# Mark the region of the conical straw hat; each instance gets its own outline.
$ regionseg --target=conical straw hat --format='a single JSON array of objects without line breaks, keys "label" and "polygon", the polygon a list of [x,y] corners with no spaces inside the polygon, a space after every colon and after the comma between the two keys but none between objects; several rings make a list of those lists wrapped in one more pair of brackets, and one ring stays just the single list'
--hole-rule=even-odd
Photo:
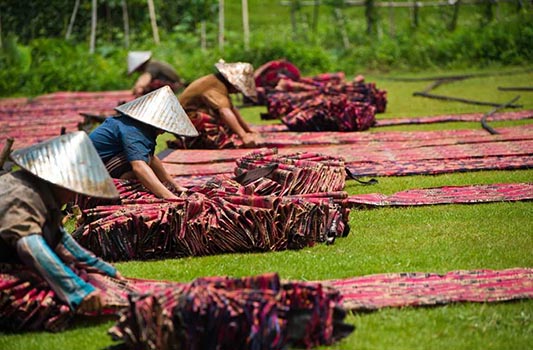
[{"label": "conical straw hat", "polygon": [[155,127],[177,135],[186,136],[199,136],[198,132],[192,123],[173,92],[169,86],[164,86],[156,90],[115,108],[118,111],[132,118]]},{"label": "conical straw hat", "polygon": [[152,55],[150,51],[133,51],[128,53],[127,64],[128,62],[128,75],[135,71],[139,67],[150,59]]},{"label": "conical straw hat", "polygon": [[231,63],[227,63],[221,60],[215,64],[216,69],[223,75],[226,80],[242,93],[249,98],[256,100],[257,98],[257,93],[254,78],[253,76],[254,72],[253,67],[250,63],[240,62]]},{"label": "conical straw hat", "polygon": [[10,156],[14,163],[29,172],[44,180],[72,191],[78,193],[94,197],[109,198],[118,198],[119,194],[111,178],[91,141],[85,132],[80,131],[60,136],[23,149],[12,152]]}]

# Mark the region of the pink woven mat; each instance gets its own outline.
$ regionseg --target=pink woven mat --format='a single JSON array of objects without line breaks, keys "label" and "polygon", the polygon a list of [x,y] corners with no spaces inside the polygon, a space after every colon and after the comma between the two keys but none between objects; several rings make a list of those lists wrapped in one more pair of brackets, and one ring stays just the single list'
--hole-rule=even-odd
[{"label": "pink woven mat", "polygon": [[531,299],[533,295],[533,268],[514,268],[505,270],[493,270],[453,271],[442,275],[433,273],[398,273],[380,274],[327,281],[322,281],[323,284],[336,288],[343,297],[343,305],[346,309],[354,311],[370,311],[386,307],[423,306],[439,305],[457,302],[494,302],[521,299]]},{"label": "pink woven mat", "polygon": [[120,103],[131,100],[133,96],[129,90],[122,91],[88,92],[58,92],[37,97],[33,99],[12,99],[0,100],[0,150],[7,138],[15,138],[13,149],[26,147],[38,142],[60,135],[62,127],[67,132],[77,131],[86,120],[79,113],[88,113],[94,115],[109,115],[115,113],[113,109]]},{"label": "pink woven mat", "polygon": [[[378,274],[333,280],[319,281],[322,285],[336,289],[341,293],[343,307],[348,310],[356,311],[371,311],[386,307],[423,306],[440,305],[457,302],[497,302],[533,298],[533,268],[512,268],[503,270],[491,270],[453,271],[445,274],[425,273],[398,273]],[[41,330],[59,331],[68,326],[75,315],[55,295],[42,278],[28,269],[18,265],[0,264],[0,296],[3,301],[0,305],[0,327],[18,331]],[[102,275],[79,270],[77,274],[103,292],[104,300],[104,314],[115,314],[128,305],[128,294],[153,295],[167,291],[183,288],[184,283],[129,278],[121,281]]]},{"label": "pink woven mat", "polygon": [[[480,122],[484,114],[482,113],[470,113],[468,114],[458,114],[416,117],[403,117],[382,119],[378,118],[372,128],[399,125],[426,124],[453,122]],[[533,118],[533,110],[525,110],[523,111],[513,111],[496,113],[487,118],[487,122],[496,121],[520,120]],[[257,132],[263,133],[274,132],[281,132],[290,130],[283,124],[273,124],[271,125],[253,125],[252,129]]]},{"label": "pink woven mat", "polygon": [[502,183],[500,184],[461,186],[450,186],[434,188],[420,189],[415,189],[399,192],[389,196],[379,193],[375,193],[348,196],[348,204],[352,207],[383,206],[412,206],[442,204],[463,204],[508,201],[521,201],[533,199],[533,183]]},{"label": "pink woven mat", "polygon": [[[342,157],[353,174],[364,176],[392,176],[422,174],[435,174],[466,171],[500,169],[518,169],[533,167],[533,124],[525,126],[502,128],[500,135],[490,135],[481,130],[457,130],[406,132],[357,133],[317,133],[320,143],[329,137],[330,144],[302,145],[280,148],[278,154],[287,154],[298,152],[320,153],[329,156]],[[224,151],[212,150],[178,150],[170,152],[163,157],[165,167],[171,175],[185,181],[187,177],[208,176],[219,174],[229,174],[233,169],[235,160],[250,152],[250,150],[237,149]],[[291,134],[292,141],[307,138],[313,141],[313,133]],[[347,134],[351,134],[352,139],[350,143],[334,143],[337,136],[347,139]]]}]

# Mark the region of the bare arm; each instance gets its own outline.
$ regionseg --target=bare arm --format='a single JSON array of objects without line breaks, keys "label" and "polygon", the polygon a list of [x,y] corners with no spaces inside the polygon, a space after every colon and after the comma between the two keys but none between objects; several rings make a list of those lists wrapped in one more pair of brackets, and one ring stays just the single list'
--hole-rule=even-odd
[{"label": "bare arm", "polygon": [[241,124],[240,119],[240,114],[235,114],[233,109],[225,107],[219,110],[221,118],[229,127],[232,131],[240,137],[243,143],[244,147],[254,147],[256,144],[256,142],[254,134],[250,132],[248,127],[246,124],[246,130]]},{"label": "bare arm", "polygon": [[141,74],[137,80],[134,86],[133,91],[134,95],[138,96],[142,95],[143,92],[146,87],[150,84],[152,77],[150,73],[146,72],[142,74]]},{"label": "bare arm", "polygon": [[244,120],[242,117],[242,116],[237,108],[233,107],[232,110],[236,117],[238,121],[241,126],[247,133],[251,133],[252,132],[248,125]]},{"label": "bare arm", "polygon": [[176,182],[174,180],[168,173],[164,167],[161,161],[157,156],[153,156],[150,162],[150,166],[160,181],[165,182],[171,183],[176,189],[177,190],[183,192],[183,191],[187,191],[187,188],[183,187]]},{"label": "bare arm", "polygon": [[234,113],[234,109],[224,107],[219,110],[222,120],[228,125],[231,130],[235,133],[242,139],[247,132],[242,126],[237,115]]},{"label": "bare arm", "polygon": [[178,197],[175,195],[163,185],[158,177],[152,168],[145,162],[141,160],[131,161],[132,169],[136,176],[139,181],[147,188],[157,196],[161,198],[169,199]]}]

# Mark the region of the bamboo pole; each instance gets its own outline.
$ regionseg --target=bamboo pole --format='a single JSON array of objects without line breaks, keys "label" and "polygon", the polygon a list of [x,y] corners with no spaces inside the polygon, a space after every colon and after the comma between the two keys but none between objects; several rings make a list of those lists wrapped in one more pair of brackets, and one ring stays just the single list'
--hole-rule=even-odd
[{"label": "bamboo pole", "polygon": [[148,4],[150,19],[153,33],[154,41],[158,46],[160,42],[158,28],[156,20],[156,15],[153,0],[147,0]]},{"label": "bamboo pole", "polygon": [[293,39],[296,39],[297,37],[297,31],[296,13],[295,15],[296,9],[296,7],[293,3],[291,6],[290,13],[291,23],[293,35]]},{"label": "bamboo pole", "polygon": [[121,0],[123,18],[124,26],[124,33],[125,47],[129,49],[129,18],[128,13],[126,0]]},{"label": "bamboo pole", "polygon": [[71,34],[73,26],[74,25],[77,14],[77,12],[79,8],[80,0],[76,0],[70,20],[65,37],[66,40],[68,40]]},{"label": "bamboo pole", "polygon": [[313,10],[313,25],[312,23],[313,28],[313,32],[316,33],[318,24],[319,14],[319,10],[320,2],[319,0],[315,0],[315,4]]},{"label": "bamboo pole", "polygon": [[245,50],[249,50],[250,33],[249,28],[248,6],[248,1],[246,0],[242,0],[242,10],[243,24],[244,44]]},{"label": "bamboo pole", "polygon": [[94,54],[95,48],[96,27],[97,21],[97,0],[93,0],[92,3],[92,7],[91,26],[90,47],[90,51],[89,49],[90,54]]},{"label": "bamboo pole", "polygon": [[201,34],[200,32],[201,38],[201,48],[204,52],[205,51],[207,47],[206,40],[206,24],[205,20],[202,20],[201,23],[201,30],[200,28]]},{"label": "bamboo pole", "polygon": [[219,0],[219,28],[218,39],[219,47],[220,51],[223,51],[224,47],[224,0]]},{"label": "bamboo pole", "polygon": [[394,9],[393,7],[389,7],[389,23],[390,21],[389,30],[390,36],[393,37],[395,36],[395,24],[394,13]]},{"label": "bamboo pole", "polygon": [[336,7],[334,10],[334,15],[337,21],[337,24],[340,30],[344,48],[347,49],[350,47],[350,43],[344,20],[344,18],[340,9]]},{"label": "bamboo pole", "polygon": [[0,15],[0,49],[2,49],[3,48],[2,33],[1,16],[1,12]]}]

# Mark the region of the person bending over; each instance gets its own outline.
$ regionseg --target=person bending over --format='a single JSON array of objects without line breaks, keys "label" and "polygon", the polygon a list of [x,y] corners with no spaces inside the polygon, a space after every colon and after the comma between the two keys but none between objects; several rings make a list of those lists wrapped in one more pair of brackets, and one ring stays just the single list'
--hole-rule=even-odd
[{"label": "person bending over", "polygon": [[238,135],[244,147],[254,147],[257,142],[257,134],[253,133],[231,101],[230,94],[239,92],[251,99],[256,99],[257,94],[253,77],[253,68],[251,64],[242,62],[228,63],[222,61],[215,64],[216,73],[202,77],[192,82],[179,96],[179,101],[191,119],[194,125],[200,133],[199,137],[187,140],[181,144],[178,141],[178,148],[226,148],[233,147],[232,135]]},{"label": "person bending over", "polygon": [[20,170],[0,176],[0,261],[10,263],[22,263],[34,270],[44,278],[60,300],[64,302],[73,310],[79,312],[99,312],[102,306],[101,292],[78,276],[71,268],[75,265],[91,272],[101,273],[117,278],[122,278],[116,269],[79,245],[65,230],[62,224],[61,206],[69,202],[78,194],[107,198],[118,198],[118,193],[110,177],[86,134],[82,131],[62,136],[12,153],[11,158]]},{"label": "person bending over", "polygon": [[173,179],[164,168],[160,159],[154,154],[157,136],[165,131],[184,136],[195,136],[199,134],[190,121],[173,92],[167,85],[161,88],[115,108],[119,113],[119,115],[108,118],[89,135],[100,157],[113,178],[132,179],[137,179],[149,190],[158,197],[168,199],[177,198],[177,196],[164,185],[168,183],[173,186],[177,191],[181,192],[187,190]]},{"label": "person bending over", "polygon": [[134,72],[139,72],[140,74],[136,81],[132,90],[133,94],[138,97],[158,89],[163,86],[167,85],[175,92],[182,88],[185,84],[176,71],[171,65],[165,62],[152,59],[152,55],[150,51],[133,51],[128,53],[128,75],[130,75]]}]

